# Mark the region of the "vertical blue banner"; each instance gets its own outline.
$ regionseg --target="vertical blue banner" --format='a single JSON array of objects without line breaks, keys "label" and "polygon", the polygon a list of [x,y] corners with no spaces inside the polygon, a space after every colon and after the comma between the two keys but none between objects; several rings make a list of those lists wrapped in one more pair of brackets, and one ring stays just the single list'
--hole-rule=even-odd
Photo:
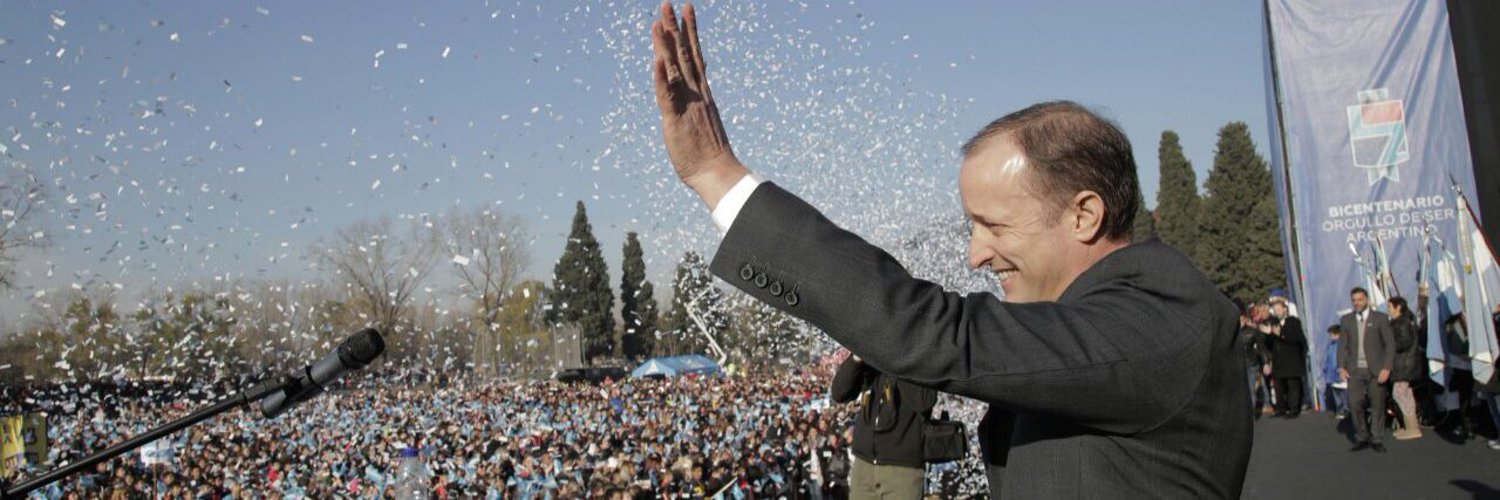
[{"label": "vertical blue banner", "polygon": [[[1349,289],[1368,285],[1351,246],[1370,262],[1377,242],[1385,248],[1394,288],[1388,295],[1402,295],[1417,310],[1419,256],[1429,231],[1456,250],[1460,212],[1450,176],[1468,193],[1475,193],[1470,151],[1445,2],[1394,0],[1268,0],[1266,4],[1268,107],[1273,133],[1271,151],[1288,256],[1297,255],[1291,275],[1310,341],[1310,360],[1320,364],[1329,340],[1325,331],[1350,309]],[[1317,364],[1309,364],[1309,375],[1317,392],[1325,387]]]}]

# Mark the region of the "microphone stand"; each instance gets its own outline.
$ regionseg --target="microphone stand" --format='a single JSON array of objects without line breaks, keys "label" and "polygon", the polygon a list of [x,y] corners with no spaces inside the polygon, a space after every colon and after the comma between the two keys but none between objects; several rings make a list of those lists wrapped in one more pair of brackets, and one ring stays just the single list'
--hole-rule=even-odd
[{"label": "microphone stand", "polygon": [[102,462],[229,410],[255,402],[275,391],[285,388],[290,393],[302,385],[298,377],[284,376],[274,381],[261,384],[249,390],[230,397],[211,406],[153,429],[145,433],[95,453],[83,459],[32,478],[13,487],[0,487],[0,499],[8,500],[24,498],[28,493],[91,467]]}]

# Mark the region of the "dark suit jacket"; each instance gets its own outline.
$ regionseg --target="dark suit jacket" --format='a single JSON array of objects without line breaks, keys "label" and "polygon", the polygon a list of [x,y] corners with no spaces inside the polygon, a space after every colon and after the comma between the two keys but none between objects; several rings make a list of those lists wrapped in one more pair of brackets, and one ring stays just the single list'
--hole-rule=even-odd
[{"label": "dark suit jacket", "polygon": [[1251,448],[1252,422],[1236,308],[1183,255],[1156,240],[1133,245],[1108,255],[1077,278],[1056,303],[1005,303],[989,292],[960,296],[912,276],[886,252],[837,227],[806,203],[769,182],[756,189],[734,221],[710,267],[715,274],[757,298],[816,325],[880,371],[947,392],[982,400],[1015,418],[1007,430],[983,432],[981,439],[993,439],[1009,430],[1008,457],[1005,481],[995,493],[1008,498],[1234,498],[1240,494]]},{"label": "dark suit jacket", "polygon": [[923,454],[923,428],[938,398],[937,392],[930,388],[910,383],[882,373],[866,364],[851,357],[840,365],[831,383],[830,398],[833,402],[844,403],[861,399],[861,395],[868,393],[868,397],[862,400],[855,418],[853,437],[850,445],[854,454],[874,464],[922,467],[926,464]]},{"label": "dark suit jacket", "polygon": [[1305,377],[1306,367],[1307,339],[1303,332],[1302,325],[1299,319],[1289,316],[1282,321],[1280,336],[1270,335],[1266,337],[1272,353],[1271,355],[1273,376],[1280,378],[1298,378]]},{"label": "dark suit jacket", "polygon": [[1366,342],[1361,346],[1355,318],[1355,313],[1351,312],[1342,317],[1341,322],[1342,335],[1338,357],[1338,364],[1340,368],[1353,373],[1357,365],[1357,349],[1363,348],[1370,373],[1378,375],[1379,371],[1392,369],[1396,348],[1393,330],[1387,315],[1371,308],[1365,320],[1366,328]]}]

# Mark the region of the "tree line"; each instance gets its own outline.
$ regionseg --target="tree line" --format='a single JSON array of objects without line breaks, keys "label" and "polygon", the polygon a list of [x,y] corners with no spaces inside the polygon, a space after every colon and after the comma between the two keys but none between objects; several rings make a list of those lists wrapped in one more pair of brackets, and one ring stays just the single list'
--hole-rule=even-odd
[{"label": "tree line", "polygon": [[[223,377],[261,370],[289,370],[330,349],[348,333],[370,325],[386,334],[389,346],[385,362],[409,362],[503,376],[536,375],[558,367],[582,364],[630,365],[647,357],[699,353],[746,368],[798,359],[822,342],[809,325],[737,292],[727,293],[716,285],[702,256],[686,251],[673,272],[669,298],[662,299],[646,275],[645,250],[636,232],[628,233],[621,249],[619,282],[612,282],[607,261],[580,200],[562,253],[553,266],[550,281],[528,279],[530,238],[523,220],[488,207],[402,220],[383,217],[357,221],[316,242],[305,255],[318,277],[300,280],[221,281],[153,291],[127,311],[110,288],[66,291],[38,299],[32,319],[8,332],[0,346],[0,383],[128,377]],[[1159,145],[1160,185],[1154,211],[1141,202],[1134,229],[1137,240],[1155,236],[1186,254],[1228,296],[1248,304],[1284,283],[1285,269],[1271,176],[1244,123],[1234,121],[1219,130],[1214,162],[1201,191],[1175,131],[1163,131]],[[33,217],[46,200],[40,181],[23,175],[0,184],[0,216],[9,219],[0,233],[0,286],[8,286],[15,249],[47,244]],[[455,288],[432,291],[431,277],[445,267]],[[577,350],[558,349],[558,345],[575,341]]]},{"label": "tree line", "polygon": [[[383,362],[407,363],[502,376],[540,376],[559,368],[587,364],[631,365],[648,357],[697,353],[746,367],[808,353],[806,327],[746,299],[729,298],[715,285],[700,255],[686,252],[675,273],[668,310],[660,313],[654,284],[647,279],[643,245],[635,232],[629,232],[622,247],[618,310],[607,264],[580,200],[570,236],[548,282],[524,278],[529,269],[530,238],[523,220],[488,207],[436,217],[400,220],[384,217],[357,221],[316,242],[304,255],[319,276],[313,279],[220,281],[152,291],[127,311],[113,288],[73,290],[43,296],[33,304],[34,315],[0,340],[0,383],[119,378],[216,378],[292,369],[328,351],[350,332],[369,326],[384,332],[389,347]],[[433,274],[445,270],[450,273],[451,290],[432,289]],[[571,360],[558,344],[574,340],[582,344],[581,355]]]},{"label": "tree line", "polygon": [[[1271,173],[1264,159],[1257,153],[1247,125],[1236,120],[1219,129],[1213,164],[1200,191],[1192,165],[1185,157],[1177,134],[1170,130],[1162,132],[1158,152],[1160,174],[1156,208],[1151,212],[1152,232],[1165,243],[1182,251],[1228,296],[1243,304],[1265,299],[1271,289],[1285,286],[1286,271],[1279,220]],[[1145,235],[1138,219],[1137,237]]]}]

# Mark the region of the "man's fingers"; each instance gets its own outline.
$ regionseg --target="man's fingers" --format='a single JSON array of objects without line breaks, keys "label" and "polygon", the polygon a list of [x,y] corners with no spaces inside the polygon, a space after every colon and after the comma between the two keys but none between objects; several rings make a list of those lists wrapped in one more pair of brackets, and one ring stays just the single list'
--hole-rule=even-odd
[{"label": "man's fingers", "polygon": [[671,100],[668,81],[664,61],[657,59],[652,63],[653,78],[656,96],[659,106],[664,113],[670,110]]},{"label": "man's fingers", "polygon": [[[675,59],[675,51],[671,48],[672,40],[663,21],[658,21],[653,24],[652,32],[653,44],[656,60],[660,62],[663,70],[663,83],[668,86],[678,83],[682,80],[682,72]],[[664,88],[659,90],[665,92]]]},{"label": "man's fingers", "polygon": [[[677,17],[669,0],[664,0],[660,7],[660,19],[658,23],[661,28],[661,47],[665,50],[667,65],[668,82],[674,84],[682,79],[684,59],[680,57],[681,51],[678,46],[681,45],[681,39],[677,30],[678,22]],[[658,57],[662,56],[663,52],[659,51]]]},{"label": "man's fingers", "polygon": [[696,68],[691,50],[688,31],[685,17],[680,19],[676,17],[674,12],[673,18],[675,22],[674,28],[668,32],[673,41],[673,47],[683,74],[690,87],[697,89],[701,87],[701,76]]},{"label": "man's fingers", "polygon": [[684,12],[683,16],[685,28],[687,35],[687,41],[691,50],[691,58],[697,70],[706,76],[706,61],[702,54],[698,31],[695,9],[693,5],[690,3],[684,7]]},{"label": "man's fingers", "polygon": [[706,60],[703,56],[700,43],[695,9],[693,4],[690,3],[684,6],[683,23],[685,27],[689,58],[691,62],[689,69],[695,72],[697,80],[700,82],[699,87],[706,99],[712,100],[707,81]]},{"label": "man's fingers", "polygon": [[671,4],[669,0],[664,0],[660,6],[661,16],[660,18],[663,23],[669,26],[675,27],[676,23],[676,17]]}]

